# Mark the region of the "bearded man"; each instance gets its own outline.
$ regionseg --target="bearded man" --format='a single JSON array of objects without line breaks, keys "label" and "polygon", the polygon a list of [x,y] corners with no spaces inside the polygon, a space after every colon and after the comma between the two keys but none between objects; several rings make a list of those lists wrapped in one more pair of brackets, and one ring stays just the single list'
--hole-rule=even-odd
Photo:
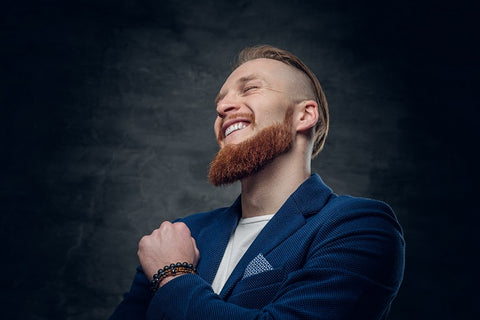
[{"label": "bearded man", "polygon": [[210,168],[209,181],[216,186],[241,181],[241,194],[232,206],[189,216],[173,223],[163,222],[160,227],[140,240],[138,254],[140,264],[131,288],[110,319],[385,319],[403,278],[404,258],[404,242],[401,228],[390,207],[385,203],[370,199],[336,195],[324,184],[319,176],[311,173],[311,160],[323,148],[329,125],[328,109],[325,97],[317,78],[298,58],[289,52],[268,45],[244,49],[239,55],[238,62],[216,97],[217,117],[214,127],[220,149]]}]

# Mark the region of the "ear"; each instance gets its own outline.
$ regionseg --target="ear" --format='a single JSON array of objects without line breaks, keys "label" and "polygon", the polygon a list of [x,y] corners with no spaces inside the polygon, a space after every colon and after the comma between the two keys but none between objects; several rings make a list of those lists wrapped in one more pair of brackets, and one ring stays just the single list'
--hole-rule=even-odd
[{"label": "ear", "polygon": [[318,104],[313,100],[306,100],[301,102],[297,105],[298,111],[296,119],[297,119],[296,126],[296,132],[305,132],[314,127],[317,123],[319,118],[318,109]]}]

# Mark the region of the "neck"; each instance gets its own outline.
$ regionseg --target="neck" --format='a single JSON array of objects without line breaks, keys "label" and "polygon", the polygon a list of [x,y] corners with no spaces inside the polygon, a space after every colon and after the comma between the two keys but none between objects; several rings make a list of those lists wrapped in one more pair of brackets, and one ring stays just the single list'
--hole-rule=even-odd
[{"label": "neck", "polygon": [[241,180],[242,196],[241,195],[242,213],[242,217],[246,218],[260,215],[275,214],[292,193],[306,180],[310,177],[311,173],[310,163],[310,159],[305,159],[302,153],[289,152],[278,157],[255,175],[250,176]]}]

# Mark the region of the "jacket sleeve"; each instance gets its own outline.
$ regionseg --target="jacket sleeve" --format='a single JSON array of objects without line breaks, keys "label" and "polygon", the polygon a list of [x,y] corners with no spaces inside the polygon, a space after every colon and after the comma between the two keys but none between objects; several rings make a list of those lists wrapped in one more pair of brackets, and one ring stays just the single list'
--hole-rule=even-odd
[{"label": "jacket sleeve", "polygon": [[129,291],[125,293],[124,298],[114,311],[109,320],[130,320],[139,319],[137,320],[145,319],[147,310],[149,306],[152,297],[150,289],[150,283],[149,281],[143,272],[141,266],[138,266],[133,282]]},{"label": "jacket sleeve", "polygon": [[172,280],[157,291],[147,309],[147,319],[223,319],[227,320],[266,319],[386,319],[390,305],[398,290],[403,276],[404,252],[404,243],[401,230],[392,213],[386,213],[390,208],[379,202],[355,201],[347,208],[343,207],[341,212],[331,212],[332,217],[319,230],[310,243],[302,268],[288,274],[277,293],[270,303],[260,310],[248,309],[223,300],[214,293],[210,285],[197,275],[185,275]]}]

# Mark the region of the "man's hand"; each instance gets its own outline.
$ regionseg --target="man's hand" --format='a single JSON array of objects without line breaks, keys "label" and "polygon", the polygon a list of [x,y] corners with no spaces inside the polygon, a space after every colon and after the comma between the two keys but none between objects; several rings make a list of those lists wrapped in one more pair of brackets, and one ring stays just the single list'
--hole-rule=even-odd
[{"label": "man's hand", "polygon": [[[151,280],[154,274],[160,269],[167,265],[179,262],[187,262],[196,266],[200,256],[199,250],[196,246],[195,240],[191,236],[189,228],[182,222],[175,223],[163,222],[158,229],[154,230],[151,235],[143,236],[139,243],[137,254],[143,270],[147,277]],[[174,277],[164,279],[160,285],[161,286]]]}]

